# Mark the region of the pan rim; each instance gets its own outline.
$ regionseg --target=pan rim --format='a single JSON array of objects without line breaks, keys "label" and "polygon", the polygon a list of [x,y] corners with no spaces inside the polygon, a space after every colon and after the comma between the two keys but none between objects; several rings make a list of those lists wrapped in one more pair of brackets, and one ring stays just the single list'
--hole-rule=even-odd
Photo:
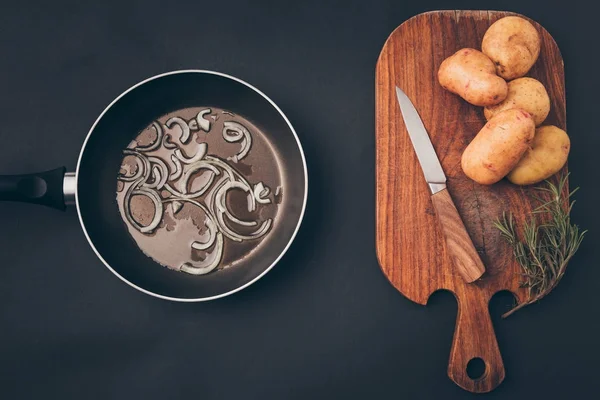
[{"label": "pan rim", "polygon": [[296,131],[287,117],[274,101],[256,87],[241,79],[225,73],[210,70],[196,69],[181,69],[154,75],[135,84],[123,92],[110,103],[97,118],[85,137],[78,159],[75,173],[77,182],[82,160],[88,141],[99,122],[113,105],[126,95],[137,88],[151,81],[167,76],[179,74],[194,73],[213,75],[226,78],[237,82],[249,88],[264,98],[280,115],[286,123],[293,135],[299,150],[302,162],[304,175],[304,196],[300,213],[296,226],[290,238],[283,249],[272,263],[256,277],[242,285],[227,292],[208,297],[186,298],[167,296],[156,293],[132,283],[121,275],[104,259],[91,240],[82,217],[79,201],[79,184],[76,185],[75,196],[75,203],[79,221],[87,241],[98,258],[104,265],[110,271],[122,281],[137,290],[148,295],[165,300],[188,303],[208,301],[228,296],[244,289],[256,282],[269,272],[280,260],[284,256],[295,239],[304,218],[308,194],[308,171],[304,151]]}]

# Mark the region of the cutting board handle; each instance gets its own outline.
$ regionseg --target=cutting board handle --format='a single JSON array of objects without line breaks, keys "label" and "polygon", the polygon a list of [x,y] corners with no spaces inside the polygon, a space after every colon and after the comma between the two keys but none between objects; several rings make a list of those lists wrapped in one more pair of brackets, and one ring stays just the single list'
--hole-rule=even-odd
[{"label": "cutting board handle", "polygon": [[[457,319],[448,368],[448,376],[459,386],[466,390],[477,393],[483,393],[491,391],[501,383],[505,376],[504,366],[494,331],[488,307],[489,298],[479,291],[479,300],[469,296],[469,301],[461,301],[457,296],[458,306]],[[482,375],[473,380],[466,371],[470,361],[479,358],[485,365],[485,369]]]}]

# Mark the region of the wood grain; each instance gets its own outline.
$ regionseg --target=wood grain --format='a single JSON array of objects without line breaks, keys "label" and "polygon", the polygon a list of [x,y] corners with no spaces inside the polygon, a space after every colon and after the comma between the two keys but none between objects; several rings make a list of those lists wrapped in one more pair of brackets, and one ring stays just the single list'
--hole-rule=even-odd
[{"label": "wood grain", "polygon": [[[524,300],[526,293],[519,286],[520,268],[492,222],[506,211],[512,211],[520,224],[530,214],[534,204],[530,198],[532,187],[520,188],[504,180],[492,186],[482,186],[468,179],[461,170],[460,160],[463,150],[485,123],[482,109],[468,104],[457,96],[442,89],[437,82],[437,70],[444,59],[463,47],[481,48],[481,40],[488,27],[496,20],[513,13],[490,11],[440,11],[420,14],[402,24],[390,35],[381,52],[376,69],[376,231],[377,253],[381,269],[392,284],[409,299],[425,306],[432,292],[442,289],[451,291],[458,301],[458,315],[448,368],[448,376],[462,388],[474,392],[489,392],[503,381],[505,373],[488,310],[489,299],[499,291],[510,290],[520,302]],[[404,125],[395,95],[396,84],[410,97],[422,118],[448,179],[448,189],[469,234],[486,268],[486,273],[475,283],[467,284],[454,269],[440,226],[437,222],[429,191]],[[540,57],[528,75],[540,80],[545,86],[551,99],[551,112],[545,123],[566,129],[564,77],[563,62],[558,47],[548,32],[532,20],[542,36]],[[466,364],[474,357],[483,358],[487,370],[480,379],[470,379],[466,373]]]},{"label": "wood grain", "polygon": [[436,213],[445,242],[447,250],[455,268],[467,283],[473,282],[480,278],[486,270],[481,259],[474,246],[472,241],[450,196],[447,189],[445,189],[431,196],[432,203]]}]

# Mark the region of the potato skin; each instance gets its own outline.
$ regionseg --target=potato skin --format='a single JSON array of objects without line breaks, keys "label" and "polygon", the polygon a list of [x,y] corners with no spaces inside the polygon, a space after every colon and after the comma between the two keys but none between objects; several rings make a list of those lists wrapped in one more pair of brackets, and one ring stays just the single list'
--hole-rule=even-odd
[{"label": "potato skin", "polygon": [[488,120],[498,113],[505,110],[513,108],[519,108],[524,110],[532,115],[536,126],[541,125],[549,114],[550,108],[550,100],[547,92],[543,84],[535,79],[527,77],[524,77],[508,82],[508,94],[505,100],[497,105],[485,107],[484,112],[485,118]]},{"label": "potato skin", "polygon": [[570,140],[566,132],[555,126],[549,125],[540,127],[537,129],[530,148],[512,171],[508,175],[508,179],[513,183],[519,185],[529,185],[537,183],[550,177],[562,169],[567,160],[570,148]]},{"label": "potato skin", "polygon": [[490,26],[484,35],[482,43],[482,51],[495,63],[497,74],[507,80],[511,80],[525,75],[535,63],[539,55],[541,42],[539,33],[535,27],[528,21],[520,17],[514,16],[509,16],[498,20]]},{"label": "potato skin", "polygon": [[438,79],[441,86],[453,93],[458,95],[471,104],[478,106],[488,106],[497,104],[505,99],[508,92],[508,88],[506,82],[501,78],[496,75],[494,64],[489,58],[480,51],[470,48],[465,48],[458,51],[443,61],[438,71]]},{"label": "potato skin", "polygon": [[535,132],[535,126],[532,116],[524,110],[518,109],[509,109],[501,112],[489,120],[467,147],[463,153],[461,160],[461,165],[464,173],[471,179],[480,184],[488,185],[498,182],[510,172],[517,164],[529,146]]}]

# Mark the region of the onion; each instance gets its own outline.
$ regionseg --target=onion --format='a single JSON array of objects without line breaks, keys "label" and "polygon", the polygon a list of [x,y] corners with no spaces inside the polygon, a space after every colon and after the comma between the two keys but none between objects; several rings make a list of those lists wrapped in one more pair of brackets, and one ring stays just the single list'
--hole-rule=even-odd
[{"label": "onion", "polygon": [[175,155],[171,155],[171,159],[175,166],[175,172],[172,173],[169,177],[170,180],[177,180],[181,175],[183,171],[182,168],[181,162]]},{"label": "onion", "polygon": [[153,182],[151,183],[143,183],[143,186],[148,188],[152,188],[153,189],[158,187],[159,182],[162,178],[161,174],[160,169],[159,167],[155,165],[152,169]]},{"label": "onion", "polygon": [[169,174],[169,170],[167,166],[163,160],[157,157],[148,157],[149,163],[154,165],[152,169],[154,180],[152,184],[144,183],[143,182],[142,186],[150,188],[155,188],[160,191],[167,181]]},{"label": "onion", "polygon": [[[217,189],[213,199],[211,208],[217,220],[220,229],[223,233],[225,235],[232,240],[239,242],[244,240],[255,239],[264,235],[270,228],[272,221],[271,219],[265,220],[257,230],[247,235],[244,235],[234,231],[225,223],[224,216],[225,216],[234,223],[239,223],[239,219],[235,218],[227,208],[225,204],[225,198],[228,191],[234,188],[238,188],[247,191],[249,190],[249,184],[240,182],[230,181],[229,182],[225,182]],[[241,224],[246,226],[246,223]],[[257,224],[255,222],[252,226]]]},{"label": "onion", "polygon": [[211,247],[215,241],[218,230],[217,226],[209,215],[206,216],[205,224],[208,229],[208,239],[204,241],[194,241],[191,246],[193,248],[199,250],[205,250]]},{"label": "onion", "polygon": [[217,233],[216,238],[215,250],[207,255],[205,259],[197,265],[190,263],[185,263],[180,267],[181,271],[194,275],[203,275],[208,273],[214,270],[219,264],[221,260],[223,252],[223,236],[221,233]]},{"label": "onion", "polygon": [[179,201],[173,201],[172,204],[173,214],[177,214],[181,209],[183,207],[183,203]]},{"label": "onion", "polygon": [[[200,262],[185,262],[180,267],[181,271],[196,275],[206,274],[218,267],[222,259],[224,246],[224,237],[236,242],[255,239],[264,236],[271,228],[274,219],[258,220],[242,220],[235,216],[225,203],[230,190],[243,190],[247,195],[248,211],[252,212],[256,210],[258,204],[271,204],[271,189],[261,181],[253,185],[239,172],[225,160],[208,155],[208,143],[199,143],[189,152],[194,154],[189,158],[184,145],[191,140],[191,132],[196,130],[210,131],[211,122],[208,118],[212,109],[204,109],[199,112],[196,117],[188,122],[178,116],[166,120],[165,127],[171,129],[176,125],[182,130],[176,141],[170,132],[165,134],[161,125],[157,122],[151,123],[157,134],[157,140],[148,146],[125,150],[124,155],[134,155],[137,169],[131,177],[119,173],[118,181],[131,182],[125,194],[123,209],[128,223],[141,233],[152,233],[160,224],[166,203],[171,203],[173,215],[177,214],[186,202],[193,204],[204,212],[206,230],[190,244],[191,249],[206,252],[206,258]],[[222,136],[227,143],[240,143],[240,151],[229,159],[236,163],[247,157],[252,145],[252,139],[250,131],[240,123],[233,121],[226,121],[223,127]],[[131,210],[131,198],[136,195],[147,196],[154,205],[154,216],[148,226],[143,226],[134,220]],[[153,156],[149,157],[142,153],[156,150],[161,144],[165,149],[172,150],[170,157],[172,163],[167,163],[161,158]],[[210,171],[205,181],[197,181],[203,186],[189,194],[188,192],[191,178],[203,170]],[[244,227],[254,229],[252,233],[244,234],[237,232],[236,228]],[[172,196],[163,200],[159,194],[162,189],[163,194],[167,192]],[[281,192],[281,187],[277,187],[275,195]],[[201,201],[196,199],[205,196]]]},{"label": "onion", "polygon": [[[179,197],[182,199],[191,199],[203,195],[210,187],[214,181],[214,177],[220,174],[220,171],[212,165],[203,161],[199,161],[189,166],[189,167],[177,183],[178,190],[168,184],[164,185],[166,189],[174,195]],[[187,193],[187,188],[190,176],[202,169],[206,169],[212,171],[214,174],[208,180],[205,185],[196,191],[191,193]]]},{"label": "onion", "polygon": [[234,169],[226,163],[221,160],[221,159],[207,155],[204,157],[204,161],[209,164],[214,166],[219,167],[224,170],[227,174],[230,180],[246,180],[238,171]]},{"label": "onion", "polygon": [[250,133],[244,126],[237,122],[231,121],[225,121],[224,124],[223,132],[222,132],[224,140],[230,143],[241,142],[241,148],[237,155],[227,158],[236,163],[243,159],[248,153],[251,147],[252,141]]},{"label": "onion", "polygon": [[203,169],[211,170],[214,174],[207,182],[203,187],[195,192],[196,196],[199,196],[205,192],[212,183],[214,179],[214,176],[219,175],[220,171],[214,166],[202,160],[200,160],[188,166],[187,170],[183,174],[182,178],[177,182],[178,187],[182,194],[187,194],[187,189],[189,180],[193,174]]},{"label": "onion", "polygon": [[225,213],[228,219],[232,222],[237,224],[241,226],[252,227],[257,225],[258,223],[255,221],[247,221],[241,220],[236,217],[226,208],[224,209]]},{"label": "onion", "polygon": [[[134,228],[143,233],[148,233],[153,231],[160,223],[162,216],[163,208],[159,193],[153,188],[166,181],[166,174],[168,171],[166,164],[156,157],[149,158],[135,150],[126,149],[123,153],[126,155],[134,155],[138,161],[138,170],[134,176],[136,179],[126,178],[120,180],[127,181],[133,181],[125,195],[123,207],[126,219]],[[152,201],[155,207],[155,213],[151,223],[147,226],[142,226],[134,220],[130,208],[130,200],[133,195],[141,195],[149,197]],[[154,174],[154,180],[152,184],[147,184],[149,178],[151,173]],[[153,163],[155,168],[150,168]],[[150,159],[155,162],[151,163]]]},{"label": "onion", "polygon": [[163,138],[163,147],[167,149],[174,149],[178,147],[176,144],[171,141],[171,136],[170,134],[166,134]]},{"label": "onion", "polygon": [[190,203],[200,208],[204,212],[208,219],[209,217],[210,219],[210,214],[205,205],[197,201],[189,199],[183,199],[169,198],[163,200],[163,203],[170,203],[168,202],[175,203],[181,203],[185,202]]},{"label": "onion", "polygon": [[138,169],[135,175],[131,177],[126,177],[122,176],[118,178],[122,180],[122,181],[127,182],[138,180],[145,182],[149,177],[151,172],[150,163],[145,155],[144,155],[134,150],[125,149],[122,153],[126,155],[131,155],[136,157],[136,164],[138,164]]},{"label": "onion", "polygon": [[271,200],[267,197],[270,193],[270,189],[269,188],[264,186],[263,182],[260,182],[254,186],[253,194],[256,201],[261,204],[267,204],[271,203]]},{"label": "onion", "polygon": [[208,108],[210,109],[201,110],[197,115],[196,120],[199,127],[201,129],[207,132],[209,132],[211,123],[210,121],[204,118],[204,115],[210,114],[212,109]]},{"label": "onion", "polygon": [[208,147],[206,143],[200,143],[197,147],[195,155],[191,157],[187,157],[184,153],[182,149],[177,149],[175,152],[175,156],[181,161],[186,164],[190,164],[200,160],[206,155],[207,149]]},{"label": "onion", "polygon": [[128,176],[119,173],[118,178],[118,180],[125,182],[131,182],[136,180],[142,176],[144,172],[144,165],[142,161],[139,157],[135,157],[136,166],[137,170],[135,172],[132,176]]},{"label": "onion", "polygon": [[166,124],[167,128],[171,129],[174,124],[175,126],[175,124],[179,126],[182,132],[179,138],[180,143],[184,144],[189,140],[190,134],[190,129],[186,121],[181,118],[177,117],[173,117],[168,120],[167,120],[165,126]]},{"label": "onion", "polygon": [[191,244],[191,248],[205,251],[214,246],[214,250],[208,254],[206,258],[201,262],[197,264],[187,263],[182,264],[180,268],[181,271],[195,275],[200,275],[208,273],[215,269],[219,264],[221,260],[223,252],[223,234],[218,231],[218,228],[206,207],[198,201],[186,199],[176,200],[167,199],[163,202],[172,202],[173,204],[183,202],[188,202],[202,209],[206,217],[205,224],[209,232],[209,238],[205,241],[195,241]]},{"label": "onion", "polygon": [[[156,191],[146,188],[138,188],[134,185],[132,185],[127,192],[124,199],[124,209],[125,215],[129,223],[135,228],[142,233],[151,233],[160,223],[162,219],[163,207],[160,197]],[[134,220],[130,208],[131,197],[135,195],[141,195],[149,197],[152,201],[155,207],[155,212],[152,222],[147,226],[143,226]]]},{"label": "onion", "polygon": [[248,193],[247,198],[247,208],[249,212],[254,212],[256,208],[256,202],[253,193]]}]

